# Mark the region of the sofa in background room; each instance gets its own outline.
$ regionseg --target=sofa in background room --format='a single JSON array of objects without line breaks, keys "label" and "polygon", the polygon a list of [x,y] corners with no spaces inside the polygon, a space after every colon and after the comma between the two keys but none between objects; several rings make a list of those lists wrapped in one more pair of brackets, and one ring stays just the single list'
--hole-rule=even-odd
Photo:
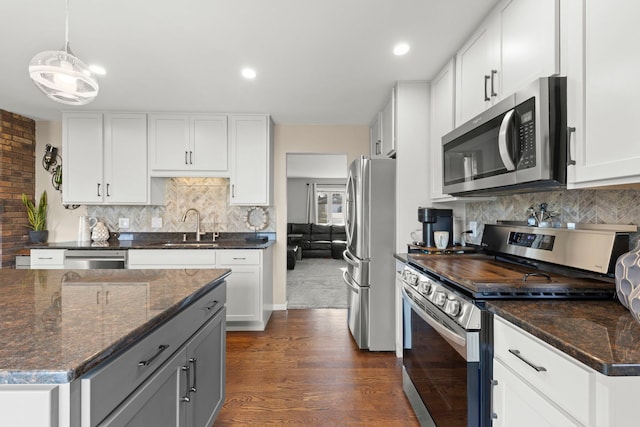
[{"label": "sofa in background room", "polygon": [[301,252],[301,258],[322,257],[327,258],[342,259],[342,254],[346,247],[346,236],[345,227],[341,225],[324,225],[304,223],[288,223],[288,245],[289,251],[293,250],[293,247],[297,246]]}]

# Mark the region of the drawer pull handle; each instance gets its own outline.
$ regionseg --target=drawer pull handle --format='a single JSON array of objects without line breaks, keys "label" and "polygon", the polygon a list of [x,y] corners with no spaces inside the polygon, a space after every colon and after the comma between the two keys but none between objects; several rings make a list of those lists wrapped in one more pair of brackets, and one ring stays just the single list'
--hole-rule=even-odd
[{"label": "drawer pull handle", "polygon": [[197,374],[197,364],[196,366],[197,359],[195,358],[190,358],[189,361],[193,366],[193,385],[189,388],[189,392],[196,392],[197,390],[196,386]]},{"label": "drawer pull handle", "polygon": [[548,371],[546,370],[547,369],[541,366],[538,366],[528,360],[522,356],[519,350],[515,349],[509,349],[508,351],[514,355],[528,365],[534,369],[538,372]]},{"label": "drawer pull handle", "polygon": [[246,260],[246,257],[233,257],[234,260]]},{"label": "drawer pull handle", "polygon": [[494,386],[495,388],[498,384],[498,380],[490,380],[491,391],[490,398],[490,409],[491,419],[497,419],[498,417],[494,410]]},{"label": "drawer pull handle", "polygon": [[38,257],[39,260],[51,260],[54,258],[52,257]]},{"label": "drawer pull handle", "polygon": [[137,366],[145,367],[149,365],[164,351],[170,346],[168,345],[160,345],[157,352],[150,358],[146,360],[140,361]]},{"label": "drawer pull handle", "polygon": [[209,305],[204,307],[206,311],[210,311],[215,307],[218,305],[219,301],[215,300]]},{"label": "drawer pull handle", "polygon": [[190,392],[191,394],[190,384],[191,380],[190,379],[190,368],[187,364],[187,366],[182,366],[180,369],[186,373],[186,390],[185,397],[184,395],[180,400],[187,403],[190,402]]}]

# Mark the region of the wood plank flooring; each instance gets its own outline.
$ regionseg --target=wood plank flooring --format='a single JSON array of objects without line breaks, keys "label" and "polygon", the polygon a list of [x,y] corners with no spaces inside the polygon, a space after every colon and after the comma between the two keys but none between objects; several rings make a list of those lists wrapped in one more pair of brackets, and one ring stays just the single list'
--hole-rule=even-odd
[{"label": "wood plank flooring", "polygon": [[359,351],[349,333],[346,321],[347,309],[302,309],[274,312],[265,332],[227,332],[226,401],[215,423],[215,427],[245,425],[359,426],[419,426],[402,389],[401,362],[393,352],[377,352]]}]

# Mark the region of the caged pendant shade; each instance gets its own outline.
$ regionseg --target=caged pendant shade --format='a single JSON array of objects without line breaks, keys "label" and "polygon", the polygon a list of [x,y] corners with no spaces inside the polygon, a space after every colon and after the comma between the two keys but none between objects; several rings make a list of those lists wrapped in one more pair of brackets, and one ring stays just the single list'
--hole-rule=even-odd
[{"label": "caged pendant shade", "polygon": [[84,105],[90,103],[97,96],[99,89],[98,83],[88,66],[72,53],[69,47],[68,34],[69,8],[69,0],[67,0],[65,43],[63,49],[55,51],[44,51],[35,55],[29,63],[29,74],[34,84],[52,100],[69,105]]}]

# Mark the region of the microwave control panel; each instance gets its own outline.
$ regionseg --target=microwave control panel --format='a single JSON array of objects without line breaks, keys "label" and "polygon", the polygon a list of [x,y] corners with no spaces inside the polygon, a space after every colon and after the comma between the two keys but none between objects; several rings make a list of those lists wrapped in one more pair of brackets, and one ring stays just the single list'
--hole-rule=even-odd
[{"label": "microwave control panel", "polygon": [[517,134],[518,148],[518,162],[517,169],[524,169],[531,168],[536,166],[535,121],[535,102],[533,97],[519,105],[516,109],[518,136]]}]

